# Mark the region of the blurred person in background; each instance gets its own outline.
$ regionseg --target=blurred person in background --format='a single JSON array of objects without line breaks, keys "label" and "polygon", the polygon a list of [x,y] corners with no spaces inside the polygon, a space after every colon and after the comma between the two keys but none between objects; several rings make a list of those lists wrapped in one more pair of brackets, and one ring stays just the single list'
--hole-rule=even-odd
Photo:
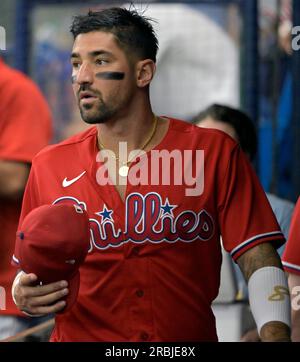
[{"label": "blurred person in background", "polygon": [[[189,119],[197,112],[213,103],[225,103],[237,108],[239,104],[239,83],[240,79],[239,70],[240,57],[237,39],[230,34],[229,17],[229,7],[218,4],[161,4],[152,4],[145,11],[145,15],[156,20],[153,25],[160,41],[157,59],[157,72],[151,85],[150,96],[155,111],[160,114],[168,114],[180,119]],[[219,54],[226,54],[226,61],[220,62]],[[238,17],[233,19],[238,22]]]},{"label": "blurred person in background", "polygon": [[288,240],[282,257],[282,262],[285,270],[288,274],[288,281],[290,292],[291,297],[292,327],[292,333],[291,337],[293,342],[300,342],[300,274],[300,197],[298,199],[293,216]]},{"label": "blurred person in background", "polygon": [[[191,121],[199,127],[216,129],[226,133],[239,143],[242,149],[247,155],[252,163],[254,161],[258,146],[257,135],[254,123],[245,113],[237,109],[225,105],[213,104],[201,112],[195,117]],[[294,208],[294,204],[287,200],[280,198],[273,194],[267,192],[267,196],[271,206],[286,239],[288,238],[290,224]],[[248,298],[247,286],[241,273],[238,267],[235,267],[237,281],[239,289],[238,298],[243,299]],[[245,341],[259,341],[259,337],[255,328],[244,335],[243,340]],[[281,256],[284,246],[284,244],[278,251]]]},{"label": "blurred person in background", "polygon": [[52,134],[50,110],[42,94],[36,85],[25,75],[9,67],[0,59],[0,231],[1,235],[0,250],[0,285],[5,291],[5,305],[0,310],[0,340],[11,336],[41,321],[27,317],[16,308],[11,296],[11,286],[17,271],[11,265],[11,254],[13,253],[23,193],[29,175],[32,158],[45,146],[49,143]]},{"label": "blurred person in background", "polygon": [[258,124],[258,137],[260,141],[260,151],[257,162],[260,178],[262,183],[266,189],[276,190],[276,194],[281,197],[291,199],[293,196],[293,184],[292,179],[293,161],[292,157],[293,153],[292,100],[292,47],[291,49],[292,11],[291,0],[283,0],[279,1],[259,1],[261,17],[260,22],[260,59],[259,78],[260,83],[259,90],[259,110],[260,118]]}]

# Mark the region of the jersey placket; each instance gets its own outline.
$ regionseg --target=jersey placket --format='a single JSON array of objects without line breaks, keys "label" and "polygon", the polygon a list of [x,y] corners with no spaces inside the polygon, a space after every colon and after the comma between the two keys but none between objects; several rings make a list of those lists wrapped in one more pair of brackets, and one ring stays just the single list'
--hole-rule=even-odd
[{"label": "jersey placket", "polygon": [[132,340],[146,341],[155,339],[154,338],[152,302],[151,277],[151,264],[149,258],[144,254],[145,242],[140,243],[132,241],[125,240],[126,220],[126,209],[127,205],[126,198],[132,193],[140,192],[140,184],[136,185],[127,184],[125,200],[121,209],[124,213],[122,219],[123,223],[122,227],[124,238],[123,250],[125,262],[127,267],[126,269],[130,276],[129,278],[128,293],[128,321],[130,321],[130,335]]}]

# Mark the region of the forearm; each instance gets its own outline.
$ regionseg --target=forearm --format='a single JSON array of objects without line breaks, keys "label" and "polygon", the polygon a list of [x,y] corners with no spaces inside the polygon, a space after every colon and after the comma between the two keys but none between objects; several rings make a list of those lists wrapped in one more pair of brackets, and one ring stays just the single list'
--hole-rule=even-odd
[{"label": "forearm", "polygon": [[[256,313],[259,317],[256,323],[260,323],[261,328],[260,333],[260,337],[262,341],[290,341],[290,329],[288,325],[290,317],[289,304],[290,302],[286,279],[282,271],[282,266],[280,258],[275,249],[268,243],[264,243],[253,248],[244,253],[237,261],[248,283],[250,279],[249,290],[250,306],[252,301],[252,309],[253,315]],[[282,319],[278,318],[268,320],[269,315],[274,307],[278,309],[279,305],[282,311]],[[280,281],[276,284],[267,292],[273,280],[273,272],[279,277]],[[262,311],[267,313],[263,315]],[[267,268],[269,267],[276,267],[274,268]],[[250,288],[252,291],[250,294]]]},{"label": "forearm", "polygon": [[300,310],[298,311],[292,311],[292,341],[295,342],[300,342]]},{"label": "forearm", "polygon": [[271,266],[277,267],[283,269],[282,265],[281,260],[278,254],[271,244],[267,243],[263,243],[254,247],[248,251],[238,258],[237,262],[244,276],[247,283],[254,272],[259,269],[264,267]]},{"label": "forearm", "polygon": [[30,168],[28,164],[20,162],[6,161],[1,160],[0,163],[0,198],[5,199],[12,199],[16,200],[21,199],[23,194],[29,173]]}]

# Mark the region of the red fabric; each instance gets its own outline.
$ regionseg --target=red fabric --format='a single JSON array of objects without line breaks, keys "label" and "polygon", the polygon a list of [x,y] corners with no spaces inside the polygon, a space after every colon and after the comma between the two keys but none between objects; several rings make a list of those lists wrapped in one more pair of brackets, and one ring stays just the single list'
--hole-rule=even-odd
[{"label": "red fabric", "polygon": [[[224,246],[229,251],[238,250],[239,255],[248,248],[261,242],[276,240],[281,244],[284,239],[264,193],[252,169],[235,142],[222,132],[195,127],[184,122],[172,119],[167,134],[156,150],[189,150],[204,150],[204,189],[200,196],[186,196],[186,185],[127,185],[126,202],[122,201],[113,185],[100,186],[96,181],[97,170],[103,165],[97,161],[97,129],[93,128],[56,146],[52,146],[43,151],[35,158],[24,200],[21,219],[33,208],[42,204],[62,202],[69,200],[85,207],[89,214],[91,233],[91,250],[80,269],[81,283],[77,302],[70,312],[56,317],[56,326],[52,336],[52,341],[217,341],[214,316],[211,310],[211,304],[218,294],[221,260],[220,233],[222,233]],[[62,183],[65,178],[72,179],[83,173],[87,172],[70,186],[63,188]],[[171,169],[171,181],[176,173],[174,164]],[[196,157],[192,161],[192,169],[196,170]],[[162,164],[153,173],[166,169]],[[273,231],[277,237],[267,238]],[[149,151],[145,157],[151,156]],[[149,179],[151,174],[149,165]]]},{"label": "red fabric", "polygon": [[35,273],[38,277],[38,282],[42,282],[42,284],[47,284],[61,280],[68,280],[69,293],[66,299],[67,304],[63,311],[69,310],[75,302],[78,294],[80,280],[78,271],[86,256],[90,247],[90,240],[89,217],[85,210],[75,205],[67,203],[61,203],[56,205],[44,205],[34,209],[25,217],[20,228],[17,233],[15,249],[19,256],[19,260],[14,259],[20,269],[27,273]]},{"label": "red fabric", "polygon": [[[0,160],[14,161],[30,163],[34,155],[49,142],[51,134],[51,126],[50,113],[46,103],[37,87],[27,78],[22,74],[8,67],[0,60]],[[21,315],[13,303],[10,290],[16,271],[10,264],[11,256],[14,249],[15,238],[21,206],[21,202],[16,202],[0,199],[0,206],[1,210],[0,217],[1,242],[0,247],[0,286],[4,287],[6,291],[6,310],[0,310],[0,314]]]},{"label": "red fabric", "polygon": [[300,275],[300,198],[298,198],[297,204],[296,204],[293,215],[291,223],[288,241],[285,247],[284,252],[282,258],[283,265],[285,270],[289,273]]}]

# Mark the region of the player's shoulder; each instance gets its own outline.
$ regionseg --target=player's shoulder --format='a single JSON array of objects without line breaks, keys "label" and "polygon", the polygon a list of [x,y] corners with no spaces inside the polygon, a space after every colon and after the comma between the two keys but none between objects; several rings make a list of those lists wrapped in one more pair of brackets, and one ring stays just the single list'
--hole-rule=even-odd
[{"label": "player's shoulder", "polygon": [[170,129],[176,133],[181,133],[183,138],[184,136],[188,142],[193,142],[208,145],[212,144],[215,148],[218,145],[222,146],[227,145],[230,147],[234,148],[237,144],[234,139],[224,132],[219,130],[199,127],[197,125],[178,119],[169,117],[171,124]]},{"label": "player's shoulder", "polygon": [[6,93],[9,94],[13,94],[15,91],[18,95],[21,91],[25,92],[22,97],[29,95],[32,96],[32,92],[35,96],[37,94],[41,96],[41,92],[39,88],[35,82],[29,77],[25,74],[16,69],[7,66],[4,62],[0,63],[1,71],[1,87],[5,87]]},{"label": "player's shoulder", "polygon": [[56,144],[50,145],[42,149],[33,159],[33,163],[37,163],[47,161],[66,160],[70,157],[74,157],[81,152],[81,149],[91,142],[95,142],[96,137],[97,133],[97,128],[95,127],[91,127],[84,131],[74,135]]}]

